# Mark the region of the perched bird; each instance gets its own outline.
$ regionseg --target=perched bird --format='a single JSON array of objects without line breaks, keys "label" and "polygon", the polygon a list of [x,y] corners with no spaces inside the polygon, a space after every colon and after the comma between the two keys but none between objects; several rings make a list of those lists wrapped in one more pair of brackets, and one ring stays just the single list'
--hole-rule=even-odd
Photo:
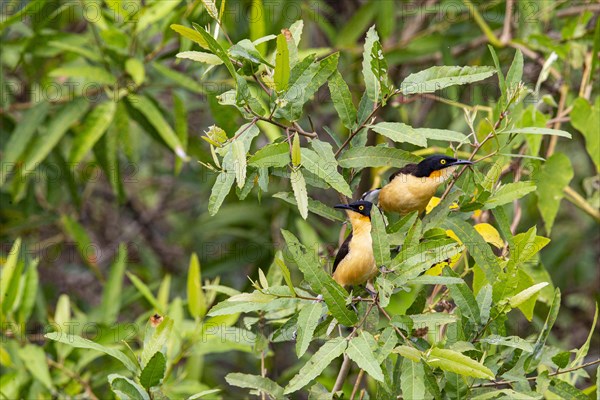
[{"label": "perched bird", "polygon": [[352,227],[352,231],[340,248],[336,256],[333,267],[333,277],[336,282],[343,286],[350,286],[362,284],[372,279],[378,272],[372,248],[371,227],[371,216],[372,203],[367,201],[357,201],[347,205],[344,204],[336,205],[335,208],[346,210],[351,222]]},{"label": "perched bird", "polygon": [[471,161],[458,159],[443,155],[434,155],[426,158],[417,164],[408,164],[390,176],[389,183],[382,188],[369,191],[362,196],[362,200],[375,202],[378,195],[378,206],[386,212],[393,212],[404,215],[414,211],[423,212],[439,186],[448,179],[460,165],[471,165]]}]

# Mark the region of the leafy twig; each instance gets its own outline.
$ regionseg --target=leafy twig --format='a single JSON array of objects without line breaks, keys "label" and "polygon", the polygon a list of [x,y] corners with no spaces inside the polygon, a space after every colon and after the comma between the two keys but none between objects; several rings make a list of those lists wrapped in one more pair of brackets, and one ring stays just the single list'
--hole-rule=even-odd
[{"label": "leafy twig", "polygon": [[[571,369],[558,370],[552,373],[548,374],[548,376],[555,376],[557,375],[575,371],[581,369],[600,363],[600,359],[584,364],[577,367],[569,368]],[[501,381],[498,381],[474,385],[470,388],[489,387],[493,387],[502,385],[506,385],[517,382],[514,380],[505,380]],[[535,376],[531,377],[524,378],[529,381],[536,380],[539,376]]]}]

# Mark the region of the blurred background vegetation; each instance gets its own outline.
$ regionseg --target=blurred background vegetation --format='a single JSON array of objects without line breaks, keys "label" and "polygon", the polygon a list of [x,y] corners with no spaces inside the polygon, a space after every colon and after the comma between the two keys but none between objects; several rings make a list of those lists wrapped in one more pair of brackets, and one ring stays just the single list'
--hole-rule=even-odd
[{"label": "blurred background vegetation", "polygon": [[[172,24],[207,26],[212,20],[200,0],[2,1],[0,64],[0,129],[2,160],[0,207],[2,252],[5,258],[16,238],[21,237],[28,259],[39,258],[40,285],[27,326],[29,341],[38,342],[61,294],[67,294],[71,312],[92,322],[101,304],[106,278],[121,243],[128,244],[127,270],[142,279],[155,294],[168,275],[173,295],[184,292],[190,254],[197,253],[202,267],[202,277],[243,291],[251,285],[246,276],[257,278],[257,267],[267,268],[281,242],[280,227],[299,232],[305,243],[323,242],[322,254],[331,254],[337,246],[340,226],[314,215],[302,221],[294,207],[270,195],[289,190],[286,183],[272,179],[268,194],[255,189],[242,202],[231,192],[216,217],[208,216],[207,203],[216,175],[196,161],[209,162],[212,158],[203,134],[214,123],[231,135],[243,123],[242,115],[218,106],[215,96],[234,86],[225,72],[204,76],[210,66],[174,57],[194,45],[168,28]],[[540,259],[563,294],[563,307],[551,340],[569,349],[581,345],[591,326],[595,301],[600,300],[600,227],[599,223],[600,191],[600,108],[598,84],[598,3],[594,1],[504,1],[476,2],[449,0],[406,1],[228,0],[224,8],[223,27],[233,42],[276,34],[299,19],[305,21],[300,53],[316,52],[320,57],[340,50],[340,69],[357,103],[364,89],[361,72],[362,43],[368,27],[377,23],[392,82],[401,82],[408,74],[435,65],[494,65],[487,45],[495,47],[502,66],[509,66],[517,48],[524,52],[524,83],[533,90],[543,65],[555,53],[557,57],[539,91],[539,98],[555,117],[554,127],[572,132],[573,141],[541,142],[541,158],[550,150],[566,154],[573,164],[574,174],[551,231],[552,244],[542,251]],[[402,121],[414,126],[468,131],[464,115],[452,102],[492,107],[499,96],[496,82],[395,102],[378,114],[381,120]],[[122,100],[116,104],[112,121],[90,147],[75,151],[77,134],[86,128],[83,116],[103,99],[119,100],[131,92],[144,97],[146,110]],[[300,124],[347,134],[338,119],[325,86],[304,111],[311,117]],[[237,370],[250,355],[234,352],[230,359],[210,354],[204,361],[204,382],[212,386],[223,382],[224,370]],[[150,306],[127,279],[123,288],[119,321],[136,321]],[[156,117],[173,128],[189,158],[186,162],[175,155],[156,128]],[[523,201],[520,225],[544,231],[534,194]],[[254,143],[257,148],[283,133],[278,128],[258,123],[264,134]],[[313,196],[331,206],[339,200],[333,191],[323,190]],[[355,195],[369,189],[379,170],[365,175]],[[272,361],[285,367],[294,362],[281,353]],[[589,354],[598,358],[600,339],[596,334]],[[273,52],[275,41],[262,43],[260,52]],[[542,324],[546,311],[533,318],[535,324]],[[102,114],[87,124],[103,125]]]}]

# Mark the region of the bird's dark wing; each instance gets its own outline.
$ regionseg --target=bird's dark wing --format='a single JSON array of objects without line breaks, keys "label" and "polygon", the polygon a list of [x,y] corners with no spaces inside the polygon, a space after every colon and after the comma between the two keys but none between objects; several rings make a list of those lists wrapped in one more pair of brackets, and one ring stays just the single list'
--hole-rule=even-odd
[{"label": "bird's dark wing", "polygon": [[336,255],[335,260],[333,265],[332,274],[336,269],[339,263],[348,255],[349,251],[349,245],[352,237],[352,233],[350,233],[350,234],[345,240],[341,246],[337,254]]},{"label": "bird's dark wing", "polygon": [[392,174],[389,178],[389,182],[390,182],[398,175],[402,174],[409,175],[413,175],[417,172],[418,168],[418,165],[413,163],[414,164],[408,164],[406,165],[402,168]]}]

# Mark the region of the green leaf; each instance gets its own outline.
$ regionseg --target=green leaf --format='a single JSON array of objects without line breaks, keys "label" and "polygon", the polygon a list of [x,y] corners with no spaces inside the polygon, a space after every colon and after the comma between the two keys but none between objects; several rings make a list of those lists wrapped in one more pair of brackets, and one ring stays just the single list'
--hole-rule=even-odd
[{"label": "green leaf", "polygon": [[371,69],[377,80],[381,94],[381,99],[384,104],[386,99],[389,96],[391,89],[388,76],[388,66],[383,53],[383,49],[381,44],[378,40],[373,43],[371,51]]},{"label": "green leaf", "polygon": [[466,282],[462,278],[446,276],[421,275],[409,281],[409,284],[424,285],[440,285],[463,284]]},{"label": "green leaf", "polygon": [[94,83],[97,85],[112,85],[116,83],[116,78],[112,74],[101,67],[82,65],[80,66],[60,67],[53,70],[48,74],[51,77],[62,78],[66,77],[81,78]]},{"label": "green leaf", "polygon": [[[470,320],[476,324],[480,323],[484,323],[487,321],[482,321],[480,315],[479,308],[473,293],[466,283],[464,281],[458,284],[447,284],[452,298],[460,309],[462,315],[466,316]],[[459,275],[450,268],[443,268],[443,275],[449,277],[459,277]]]},{"label": "green leaf", "polygon": [[78,348],[89,349],[101,352],[115,358],[121,362],[128,370],[136,375],[139,373],[139,367],[127,356],[122,352],[116,349],[110,348],[99,344],[79,336],[67,334],[60,332],[54,332],[43,335],[48,339],[67,344],[73,347]]},{"label": "green leaf", "polygon": [[200,263],[196,254],[197,253],[193,253],[190,260],[187,281],[187,287],[188,307],[190,314],[194,318],[201,318],[206,314],[207,308],[204,292],[202,288],[202,283]]},{"label": "green leaf", "polygon": [[239,373],[230,373],[226,375],[225,379],[229,385],[245,388],[253,389],[264,392],[276,399],[283,398],[283,388],[270,379],[265,377],[254,375]]},{"label": "green leaf", "polygon": [[219,18],[217,9],[214,0],[202,0],[202,2],[208,13],[211,17],[217,21],[219,21]]},{"label": "green leaf", "polygon": [[121,305],[123,277],[127,266],[128,254],[126,245],[122,242],[118,248],[115,260],[111,266],[108,279],[104,287],[101,305],[100,309],[102,310],[102,322],[108,326],[116,322]]},{"label": "green leaf", "polygon": [[477,378],[493,380],[495,377],[493,372],[482,364],[456,351],[445,349],[434,348],[429,351],[427,362],[430,366],[461,375]]},{"label": "green leaf", "polygon": [[380,167],[387,166],[397,168],[401,168],[410,163],[418,163],[421,159],[406,151],[399,149],[380,146],[375,147],[371,146],[365,147],[354,147],[346,150],[338,160],[340,166],[344,168],[353,168]]},{"label": "green leaf", "polygon": [[515,182],[502,185],[486,202],[484,208],[487,209],[493,209],[499,206],[510,203],[515,200],[517,200],[536,190],[536,186],[534,182],[530,181],[525,181],[523,182]]},{"label": "green leaf", "polygon": [[390,251],[390,245],[388,241],[386,230],[386,226],[383,215],[379,208],[374,204],[371,213],[371,221],[372,225],[371,232],[373,252],[375,257],[376,264],[379,266],[388,266],[391,260]]},{"label": "green leaf", "polygon": [[404,246],[402,250],[392,261],[389,269],[395,272],[394,283],[397,287],[405,284],[410,280],[415,278],[434,264],[445,260],[459,253],[463,249],[456,242],[450,239],[439,239],[420,243],[416,246]]},{"label": "green leaf", "polygon": [[15,163],[21,156],[32,139],[38,128],[46,118],[50,107],[48,102],[42,101],[24,113],[21,119],[5,144],[3,151],[2,171],[0,171],[0,187],[5,182]]},{"label": "green leaf", "polygon": [[284,394],[289,394],[297,391],[305,386],[314,379],[321,374],[324,369],[335,359],[344,353],[348,343],[345,338],[337,337],[326,342],[311,358],[289,382],[285,389]]},{"label": "green leaf", "polygon": [[420,128],[412,128],[417,135],[424,137],[428,139],[442,141],[463,143],[468,142],[468,138],[464,134],[460,132],[444,129]]},{"label": "green leaf", "polygon": [[160,111],[148,97],[141,95],[136,95],[130,94],[128,97],[129,103],[145,117],[156,130],[168,146],[181,158],[185,159],[187,156],[184,151],[181,142],[172,128],[165,119]]},{"label": "green leaf", "polygon": [[303,148],[301,149],[302,159],[302,166],[315,175],[329,184],[335,190],[347,196],[352,196],[352,191],[343,177],[337,170],[337,162],[334,160],[323,160],[323,154],[319,154],[311,149]]},{"label": "green leaf", "polygon": [[81,130],[75,137],[70,153],[69,162],[73,164],[79,163],[92,148],[108,128],[112,122],[116,109],[116,103],[110,100],[102,103],[94,108],[87,116]]},{"label": "green leaf", "polygon": [[[231,297],[227,300],[223,301],[212,307],[207,315],[212,316],[229,315],[244,312],[250,312],[268,309],[274,309],[276,306],[281,307],[288,306],[293,303],[288,299],[277,299],[275,296],[258,292],[254,292],[252,293],[242,293]],[[291,299],[294,301],[297,299]]]},{"label": "green leaf", "polygon": [[357,110],[353,103],[351,94],[347,84],[337,69],[331,76],[328,81],[328,85],[334,107],[335,108],[342,123],[346,128],[351,129],[357,124]]},{"label": "green leaf", "polygon": [[211,390],[206,390],[196,393],[193,395],[187,398],[187,400],[194,400],[202,398],[205,396],[209,396],[208,395],[217,393],[221,391],[221,389],[209,389]]},{"label": "green leaf", "polygon": [[375,43],[379,41],[379,38],[374,25],[371,26],[366,35],[363,53],[362,70],[366,89],[366,93],[369,99],[374,102],[378,102],[382,93],[381,88],[381,84],[378,78],[373,71],[371,64],[373,60],[372,55]]},{"label": "green leaf", "polygon": [[[25,274],[25,281],[23,289],[23,296],[18,312],[18,322],[22,324],[27,323],[35,305],[39,283],[38,264],[38,259],[36,259],[30,263]],[[7,268],[2,268],[3,272]]]},{"label": "green leaf", "polygon": [[169,1],[164,2],[162,1],[156,2],[144,8],[140,16],[135,25],[135,29],[138,33],[144,31],[158,21],[166,17],[177,7],[178,7],[181,1],[179,0]]},{"label": "green leaf", "polygon": [[476,300],[479,306],[480,320],[485,323],[489,320],[492,305],[493,295],[493,287],[489,284],[485,284],[479,291],[477,294]]},{"label": "green leaf", "polygon": [[322,304],[318,302],[314,302],[306,305],[301,309],[298,315],[296,347],[296,353],[299,359],[305,353],[313,337],[314,332],[319,322],[323,309]]},{"label": "green leaf", "polygon": [[186,59],[210,65],[220,65],[224,62],[217,56],[213,54],[205,52],[193,51],[185,51],[177,54],[176,56],[177,58]]},{"label": "green leaf", "polygon": [[541,282],[530,287],[520,292],[513,296],[509,299],[509,303],[512,308],[516,308],[527,300],[535,294],[536,294],[546,286],[550,284],[547,282]]},{"label": "green leaf", "polygon": [[357,321],[357,317],[355,313],[346,308],[346,298],[349,296],[346,290],[334,281],[331,276],[325,272],[318,262],[316,255],[311,255],[292,233],[282,229],[282,234],[287,244],[289,250],[293,259],[298,266],[304,277],[314,291],[319,294],[322,294],[327,305],[333,316],[342,324],[348,326],[354,325]]},{"label": "green leaf", "polygon": [[212,188],[211,194],[209,198],[208,207],[209,214],[212,216],[216,215],[224,200],[234,183],[235,179],[235,174],[227,172],[221,172],[218,176]]},{"label": "green leaf", "polygon": [[173,319],[165,316],[161,323],[155,328],[151,326],[149,321],[145,334],[143,350],[141,356],[141,365],[144,370],[148,366],[151,360],[157,352],[166,353],[167,343],[171,336],[174,323]]},{"label": "green leaf", "polygon": [[599,311],[599,306],[596,302],[595,312],[592,325],[591,326],[589,334],[586,341],[577,351],[574,359],[572,363],[571,362],[571,367],[579,366],[587,355],[589,350],[589,348],[598,319]]},{"label": "green leaf", "polygon": [[23,362],[26,369],[30,372],[32,376],[51,392],[54,394],[55,390],[49,370],[45,353],[42,347],[32,344],[28,344],[23,347],[18,348],[17,353],[19,357]]},{"label": "green leaf", "polygon": [[544,325],[535,343],[533,352],[525,363],[525,371],[527,372],[535,370],[540,363],[545,344],[551,330],[556,320],[560,308],[561,298],[561,293],[559,288],[555,288],[554,297]]},{"label": "green leaf", "polygon": [[97,266],[97,257],[98,255],[95,250],[96,248],[92,242],[85,228],[73,218],[67,215],[62,215],[60,221],[65,233],[74,241],[81,257],[96,275],[100,279],[102,279],[102,275]]},{"label": "green leaf", "polygon": [[431,398],[425,396],[426,393],[424,377],[425,377],[424,364],[420,362],[415,362],[407,358],[402,361],[400,376],[401,381],[400,383],[403,398],[408,399],[422,399]]},{"label": "green leaf", "polygon": [[164,313],[164,311],[147,285],[142,282],[139,278],[131,273],[126,272],[127,277],[128,277],[141,295],[151,304],[153,308],[161,313]]},{"label": "green leaf", "polygon": [[199,45],[203,48],[209,50],[209,46],[207,42],[201,34],[197,31],[191,28],[176,24],[171,24],[170,28],[184,37],[193,41]]},{"label": "green leaf", "polygon": [[423,353],[417,349],[416,348],[404,345],[402,345],[397,347],[393,350],[393,354],[394,353],[400,354],[403,357],[414,362],[420,362],[423,355]]},{"label": "green leaf", "polygon": [[384,380],[383,372],[375,356],[365,335],[371,335],[363,331],[361,334],[351,339],[346,350],[346,354],[362,369],[377,381],[383,382]]},{"label": "green leaf", "polygon": [[520,49],[517,49],[512,63],[508,72],[506,76],[506,86],[508,90],[515,90],[516,86],[521,82],[523,71],[523,55]]},{"label": "green leaf", "polygon": [[290,180],[296,202],[299,212],[303,219],[307,219],[308,215],[308,199],[306,185],[304,178],[300,169],[295,169],[291,171]]},{"label": "green leaf", "polygon": [[495,282],[496,278],[500,272],[500,266],[498,261],[491,248],[473,227],[473,226],[466,222],[456,218],[449,218],[445,220],[443,225],[444,229],[451,229],[466,246],[470,254],[478,265],[484,272],[488,282]]},{"label": "green leaf", "polygon": [[284,142],[271,144],[265,146],[260,149],[253,155],[252,155],[248,161],[249,165],[261,168],[262,167],[284,167],[290,163],[290,159],[289,144]]},{"label": "green leaf", "polygon": [[109,374],[108,379],[111,389],[119,400],[150,400],[150,397],[143,387],[142,387],[132,380],[123,376],[116,374]]},{"label": "green leaf", "polygon": [[3,264],[0,275],[0,298],[2,301],[2,309],[8,312],[8,306],[4,304],[7,303],[7,297],[9,290],[9,286],[17,269],[17,266],[20,260],[21,252],[21,238],[17,238],[13,244],[6,260]]},{"label": "green leaf", "polygon": [[140,382],[147,390],[154,386],[158,386],[163,378],[166,371],[166,359],[164,354],[159,351],[154,354],[148,362],[144,368],[140,376]]},{"label": "green leaf", "polygon": [[497,335],[490,335],[480,339],[481,342],[486,343],[493,345],[504,346],[519,349],[529,353],[533,352],[533,344],[517,336],[513,336],[505,337]]},{"label": "green leaf", "polygon": [[494,68],[485,66],[483,67],[475,67],[467,66],[463,67],[455,66],[435,66],[419,72],[409,75],[400,85],[401,92],[406,95],[410,94],[427,93],[431,93],[455,85],[462,85],[482,80],[491,76],[496,72]]},{"label": "green leaf", "polygon": [[549,236],[553,226],[555,218],[558,212],[561,200],[564,196],[563,189],[567,186],[574,176],[573,168],[568,157],[561,153],[554,153],[541,167],[539,173],[534,176],[535,181],[537,186],[538,208],[545,223],[547,233]]},{"label": "green leaf", "polygon": [[566,368],[569,363],[571,354],[571,352],[567,351],[562,352],[558,353],[552,357],[552,361],[561,369]]},{"label": "green leaf", "polygon": [[313,95],[328,79],[331,74],[337,70],[337,65],[339,57],[339,53],[335,53],[317,62],[314,62],[314,56],[307,57],[296,65],[291,71],[287,90],[281,99],[283,104],[276,112],[275,116],[294,121],[300,118],[303,106]]},{"label": "green leaf", "polygon": [[[331,207],[326,205],[319,201],[308,197],[308,210],[318,215],[328,219],[332,221],[338,221],[342,222],[345,220],[340,213],[335,210]],[[281,192],[273,195],[272,197],[278,198],[283,200],[292,205],[298,205],[292,193],[286,192]]]},{"label": "green leaf", "polygon": [[545,135],[551,135],[569,138],[570,140],[572,136],[570,133],[565,131],[555,129],[535,127],[525,127],[521,128],[517,128],[498,132],[498,134],[522,134]]},{"label": "green leaf", "polygon": [[184,87],[188,90],[192,91],[199,94],[207,94],[207,90],[205,86],[202,85],[195,80],[191,78],[187,75],[180,72],[174,69],[157,62],[151,64],[153,69],[168,79],[174,82],[179,86]]},{"label": "green leaf", "polygon": [[[572,103],[573,108],[570,114],[572,126],[580,132],[581,132],[585,139],[585,145],[588,153],[596,167],[596,171],[600,171],[600,142],[597,140],[598,136],[598,128],[600,125],[600,96],[597,96],[593,106],[584,98],[578,98]],[[596,35],[598,37],[598,29]]]},{"label": "green leaf", "polygon": [[383,135],[396,142],[401,143],[407,142],[408,143],[423,147],[427,147],[427,142],[426,138],[420,135],[415,129],[408,125],[402,123],[390,122],[382,122],[375,125],[368,126],[374,131]]},{"label": "green leaf", "polygon": [[237,183],[239,188],[243,188],[246,180],[247,166],[246,154],[243,142],[242,141],[234,140],[231,144],[232,148],[231,150],[233,155],[234,161],[234,167],[236,178]]},{"label": "green leaf", "polygon": [[291,158],[293,166],[296,167],[300,166],[302,162],[301,150],[299,136],[297,132],[293,135],[292,143]]},{"label": "green leaf", "polygon": [[559,399],[580,400],[589,400],[589,397],[587,396],[581,391],[570,384],[564,381],[557,378],[552,378],[550,386],[548,388],[549,391],[557,395]]},{"label": "green leaf", "polygon": [[28,174],[34,171],[38,164],[42,162],[54,148],[72,125],[79,121],[88,109],[88,102],[82,98],[77,98],[64,106],[56,113],[48,124],[45,133],[39,135],[35,138],[31,148],[28,151],[24,161],[23,173]]},{"label": "green leaf", "polygon": [[212,35],[203,28],[194,22],[193,25],[197,32],[200,34],[207,45],[207,47],[210,51],[221,59],[232,77],[236,78],[237,75],[234,67],[226,51],[222,47],[212,36]]},{"label": "green leaf", "polygon": [[125,63],[125,69],[127,73],[131,76],[136,85],[140,85],[144,82],[145,78],[145,73],[144,64],[139,59],[135,58],[129,58]]},{"label": "green leaf", "polygon": [[[274,75],[275,88],[279,91],[283,91],[287,90],[290,76],[290,58],[287,40],[285,34],[280,34],[277,36],[276,51],[276,57]],[[290,40],[294,40],[291,37]]]}]

